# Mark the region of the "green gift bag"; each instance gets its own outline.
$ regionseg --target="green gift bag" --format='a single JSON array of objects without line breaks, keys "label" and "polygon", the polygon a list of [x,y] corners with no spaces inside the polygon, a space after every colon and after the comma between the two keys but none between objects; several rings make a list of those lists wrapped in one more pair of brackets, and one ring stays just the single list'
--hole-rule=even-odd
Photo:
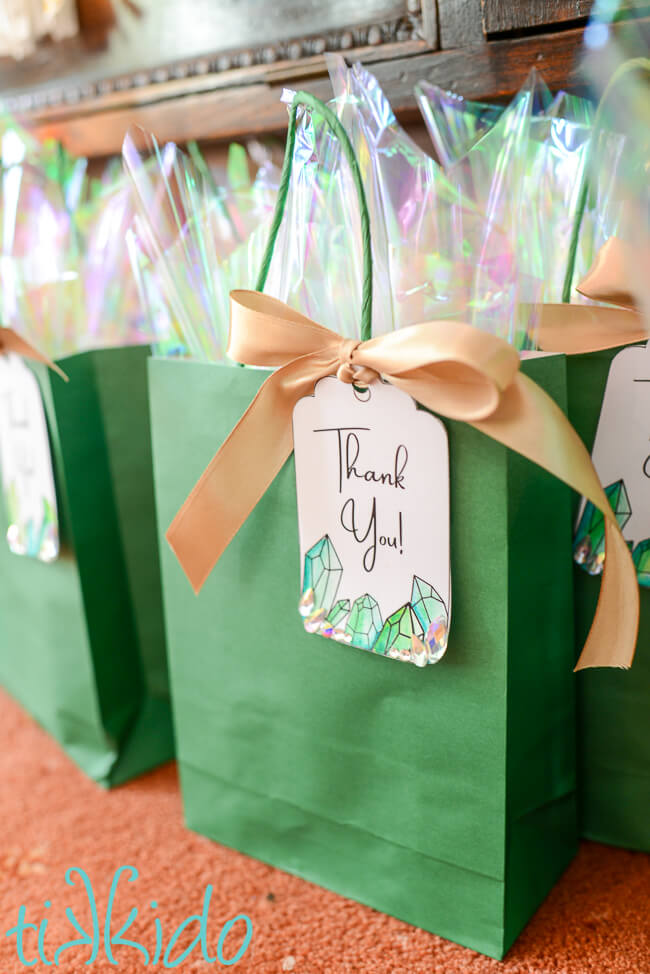
[{"label": "green gift bag", "polygon": [[[569,491],[556,479],[464,424],[449,422],[453,615],[449,647],[443,661],[422,670],[305,634],[298,616],[299,556],[293,459],[288,462],[224,554],[199,596],[195,597],[163,534],[210,458],[252,400],[267,373],[212,364],[150,359],[151,414],[163,585],[179,765],[187,824],[205,835],[366,904],[497,958],[503,955],[575,853],[574,696]],[[551,357],[526,362],[522,368],[562,404],[565,396],[565,359]]]},{"label": "green gift bag", "polygon": [[[578,706],[579,804],[582,833],[586,838],[650,852],[650,592],[641,586],[640,593],[641,606],[639,634],[634,662],[629,671],[605,669],[586,670],[577,674]],[[615,349],[568,357],[569,417],[588,448],[592,450],[611,361],[621,349]],[[575,565],[576,646],[581,646],[589,627],[598,596],[600,580]]]},{"label": "green gift bag", "polygon": [[[650,852],[650,591],[640,585],[640,619],[635,657],[630,670],[594,669],[577,673],[578,705],[578,765],[579,817],[582,836],[599,841]],[[593,448],[610,367],[620,347],[568,356],[568,416],[589,451]],[[631,74],[641,71],[647,76],[650,66],[648,59],[633,59],[620,65],[609,80],[598,107],[583,175],[562,299],[569,302],[574,274],[576,249],[595,165],[595,155],[606,103],[614,89]],[[610,239],[579,288],[589,297],[615,305],[620,304],[630,282],[622,280],[614,284],[617,268],[624,268],[627,261],[605,258],[606,249],[617,241]],[[574,569],[576,628],[576,646],[582,646],[598,596],[599,580],[576,565]],[[639,172],[643,174],[647,155],[639,150],[642,143],[630,138],[626,147],[627,166],[631,168],[640,163]],[[594,270],[609,263],[610,271],[602,277]],[[612,308],[603,308],[604,325]],[[622,331],[634,328],[625,321],[621,321]],[[645,330],[639,321],[639,332]]]},{"label": "green gift bag", "polygon": [[131,347],[87,352],[67,357],[59,363],[70,379],[67,385],[41,365],[31,365],[41,389],[49,433],[60,523],[61,553],[51,564],[11,553],[5,541],[6,515],[2,510],[0,560],[3,582],[0,588],[0,682],[62,746],[87,774],[103,785],[116,785],[174,756],[154,507],[146,369],[149,348]]},{"label": "green gift bag", "polygon": [[[226,550],[197,598],[163,536],[203,469],[252,401],[268,372],[210,363],[152,359],[149,364],[153,451],[163,587],[179,765],[186,818],[191,829],[366,904],[495,957],[501,958],[576,852],[573,650],[569,491],[561,482],[464,423],[446,422],[449,437],[453,614],[448,652],[440,663],[420,669],[306,634],[297,613],[300,579],[294,461],[289,459]],[[565,359],[553,356],[527,360],[522,369],[565,406]]]}]

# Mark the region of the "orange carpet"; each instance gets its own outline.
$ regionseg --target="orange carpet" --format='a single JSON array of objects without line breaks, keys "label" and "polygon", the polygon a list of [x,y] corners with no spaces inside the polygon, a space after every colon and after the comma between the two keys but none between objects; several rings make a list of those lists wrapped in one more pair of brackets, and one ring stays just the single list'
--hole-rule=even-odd
[{"label": "orange carpet", "polygon": [[[130,885],[122,875],[115,898],[112,931],[117,932],[135,906],[139,914],[122,937],[142,944],[152,965],[157,941],[155,917],[159,917],[163,948],[182,919],[201,912],[206,885],[215,887],[209,910],[208,947],[213,956],[222,925],[239,912],[250,916],[254,934],[245,955],[231,970],[261,974],[366,974],[493,974],[650,974],[650,856],[585,843],[578,857],[502,964],[485,958],[208,841],[184,828],[175,766],[167,766],[109,794],[88,781],[16,705],[0,693],[0,974],[17,974],[26,970],[17,954],[17,937],[3,935],[17,924],[20,905],[26,906],[25,920],[41,926],[43,955],[51,962],[56,949],[72,939],[82,939],[64,916],[71,907],[81,927],[93,937],[89,898],[77,873],[75,887],[65,884],[67,868],[82,867],[91,882],[102,936],[111,879],[119,865],[134,865],[140,874]],[[114,946],[115,968],[106,957],[102,941],[95,961],[85,967],[93,946],[72,947],[59,956],[59,969],[67,974],[89,971],[143,971],[145,956],[133,946]],[[201,959],[199,944],[177,969],[186,974],[229,969]],[[245,930],[240,922],[224,942],[224,959],[235,954]],[[26,929],[23,956],[28,962],[37,956],[37,931]],[[170,958],[177,957],[195,936],[198,925],[189,926]],[[47,968],[40,960],[31,970],[43,973]]]}]

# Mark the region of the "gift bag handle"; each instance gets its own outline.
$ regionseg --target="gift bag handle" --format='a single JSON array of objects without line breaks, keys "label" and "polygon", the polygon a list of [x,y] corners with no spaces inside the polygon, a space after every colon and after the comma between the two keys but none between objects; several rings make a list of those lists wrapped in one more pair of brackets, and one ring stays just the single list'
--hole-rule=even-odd
[{"label": "gift bag handle", "polygon": [[603,108],[613,88],[617,86],[621,78],[634,71],[639,70],[650,74],[650,59],[641,57],[628,60],[619,66],[610,79],[599,101],[594,119],[592,133],[587,150],[587,154],[570,241],[567,268],[564,280],[562,298],[562,303],[570,303],[573,280],[580,232],[590,188],[590,179],[596,142],[602,127]]},{"label": "gift bag handle", "polygon": [[344,127],[334,112],[319,99],[306,91],[298,91],[294,96],[289,113],[289,121],[284,159],[276,204],[267,244],[254,290],[263,291],[267,278],[279,229],[284,215],[290,182],[296,134],[297,111],[302,106],[322,116],[338,139],[351,171],[359,202],[363,255],[363,272],[360,338],[364,342],[372,337],[372,257],[369,213],[360,170],[352,144]]}]

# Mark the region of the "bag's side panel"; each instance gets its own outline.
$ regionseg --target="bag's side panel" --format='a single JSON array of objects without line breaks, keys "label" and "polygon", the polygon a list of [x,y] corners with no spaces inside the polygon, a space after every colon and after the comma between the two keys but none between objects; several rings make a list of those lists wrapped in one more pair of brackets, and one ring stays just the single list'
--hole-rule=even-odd
[{"label": "bag's side panel", "polygon": [[[571,549],[571,491],[566,485],[512,452],[508,455],[509,545],[508,761],[507,768],[508,840],[508,866],[506,890],[506,950],[577,852],[577,833],[575,747],[575,694],[572,571],[569,553]],[[551,356],[524,362],[521,367],[566,411],[566,368],[564,356]]]},{"label": "bag's side panel", "polygon": [[68,385],[52,386],[63,460],[65,468],[71,532],[79,568],[95,680],[102,721],[111,750],[118,752],[136,718],[143,695],[142,671],[138,663],[137,645],[106,447],[102,418],[95,382],[93,353],[84,353],[64,359],[65,370],[70,380]]},{"label": "bag's side panel", "polygon": [[147,361],[150,355],[149,346],[136,346],[125,348],[107,349],[92,353],[116,508],[135,616],[136,627],[146,687],[151,695],[169,698],[169,687],[165,642],[153,482],[149,404],[147,386]]},{"label": "bag's side panel", "polygon": [[105,779],[116,759],[115,749],[107,740],[103,729],[85,618],[84,602],[77,558],[70,532],[71,510],[68,493],[68,474],[60,441],[67,435],[60,430],[52,390],[59,384],[64,395],[68,388],[58,376],[51,376],[43,365],[29,363],[41,387],[48,425],[57,495],[62,544],[59,558],[51,564],[44,564],[32,558],[11,554],[5,540],[7,524],[4,506],[0,513],[0,570],[3,581],[0,591],[0,681],[61,744],[69,755],[95,780]]},{"label": "bag's side panel", "polygon": [[[507,566],[506,450],[463,424],[450,424],[453,610],[451,646],[442,662],[423,671],[304,633],[297,612],[299,573],[293,462],[287,463],[220,561],[197,599],[166,543],[160,548],[174,710],[186,813],[189,825],[216,839],[411,922],[498,957],[502,950],[504,924]],[[150,383],[155,483],[161,537],[206,464],[250,402],[266,374],[256,371],[177,361],[150,360]]]},{"label": "bag's side panel", "polygon": [[173,757],[173,739],[160,575],[159,553],[155,514],[147,374],[148,346],[123,347],[92,352],[97,392],[101,414],[116,513],[135,625],[138,651],[132,666],[141,672],[145,689],[137,721],[132,728],[112,777],[113,783],[118,783]]},{"label": "bag's side panel", "polygon": [[[594,669],[577,673],[578,705],[579,804],[582,834],[587,838],[650,852],[650,591],[640,588],[641,610],[639,635],[634,663],[629,671]],[[618,349],[569,357],[569,416],[590,451],[593,446],[610,364]],[[582,646],[593,617],[601,579],[592,577],[575,565],[576,647]]]}]

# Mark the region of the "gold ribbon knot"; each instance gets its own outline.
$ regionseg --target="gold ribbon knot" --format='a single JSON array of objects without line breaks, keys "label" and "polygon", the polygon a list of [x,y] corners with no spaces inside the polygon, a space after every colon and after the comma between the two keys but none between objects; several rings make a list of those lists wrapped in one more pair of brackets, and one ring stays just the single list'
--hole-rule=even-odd
[{"label": "gold ribbon knot", "polygon": [[341,372],[342,380],[363,382],[380,375],[435,413],[467,423],[549,471],[595,504],[604,513],[607,556],[598,604],[592,627],[576,669],[603,665],[628,667],[633,657],[638,628],[639,592],[631,556],[583,443],[556,404],[539,386],[519,371],[519,355],[507,342],[462,323],[431,320],[362,342],[345,339],[270,296],[250,291],[231,292],[231,326],[228,352],[232,359],[249,365],[275,368],[204,472],[167,531],[167,538],[195,591],[199,591],[218,559],[279,472],[292,450],[292,411],[299,398],[312,394],[318,379]]},{"label": "gold ribbon knot", "polygon": [[340,364],[336,373],[337,378],[341,381],[348,384],[356,383],[360,385],[367,385],[374,381],[379,377],[377,372],[367,367],[357,365],[354,360],[354,356],[357,349],[361,346],[361,342],[353,339],[346,339],[341,343]]}]

